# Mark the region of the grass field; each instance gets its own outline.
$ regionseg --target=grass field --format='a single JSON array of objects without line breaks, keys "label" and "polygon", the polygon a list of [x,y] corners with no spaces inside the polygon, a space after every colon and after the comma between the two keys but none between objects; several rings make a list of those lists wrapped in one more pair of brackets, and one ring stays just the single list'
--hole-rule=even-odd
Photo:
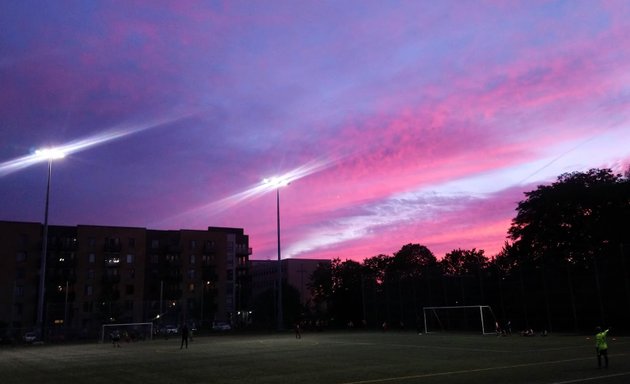
[{"label": "grass field", "polygon": [[547,337],[494,336],[399,333],[355,332],[306,333],[297,341],[290,332],[284,334],[262,335],[229,335],[196,337],[187,350],[179,350],[180,340],[175,338],[123,344],[120,349],[109,344],[51,345],[9,347],[0,349],[0,384],[29,383],[97,384],[134,383],[162,384],[171,383],[297,383],[302,384],[319,383],[342,384],[375,383],[482,383],[630,383],[630,337],[609,337],[610,355],[610,369],[597,369],[593,340],[582,336],[551,335]]}]

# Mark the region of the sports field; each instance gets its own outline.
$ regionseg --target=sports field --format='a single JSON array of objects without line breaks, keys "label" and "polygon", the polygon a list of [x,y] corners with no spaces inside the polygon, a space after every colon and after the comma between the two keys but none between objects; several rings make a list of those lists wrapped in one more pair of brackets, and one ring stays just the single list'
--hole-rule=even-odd
[{"label": "sports field", "polygon": [[180,350],[180,340],[176,338],[122,344],[122,348],[114,348],[111,344],[51,345],[4,347],[0,350],[0,384],[47,383],[53,384],[104,383],[162,384],[171,383],[297,383],[301,384],[418,383],[630,383],[630,337],[609,337],[610,369],[597,369],[593,340],[583,336],[551,335],[547,337],[495,336],[439,334],[419,335],[409,332],[339,332],[305,333],[299,341],[290,333],[271,335],[229,335],[196,337],[187,350]]}]

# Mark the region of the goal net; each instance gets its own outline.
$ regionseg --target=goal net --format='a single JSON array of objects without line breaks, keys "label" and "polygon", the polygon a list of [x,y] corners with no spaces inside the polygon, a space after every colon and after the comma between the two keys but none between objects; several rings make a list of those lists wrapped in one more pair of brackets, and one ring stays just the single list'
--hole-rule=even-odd
[{"label": "goal net", "polygon": [[438,332],[479,332],[484,335],[489,334],[496,334],[498,325],[497,320],[490,306],[484,305],[475,305],[473,306],[458,306],[426,307],[423,308],[424,326],[425,333]]},{"label": "goal net", "polygon": [[153,335],[153,323],[148,322],[146,323],[136,323],[114,324],[106,324],[102,325],[101,342],[111,341],[113,335],[120,338],[120,341],[136,341],[151,340]]}]

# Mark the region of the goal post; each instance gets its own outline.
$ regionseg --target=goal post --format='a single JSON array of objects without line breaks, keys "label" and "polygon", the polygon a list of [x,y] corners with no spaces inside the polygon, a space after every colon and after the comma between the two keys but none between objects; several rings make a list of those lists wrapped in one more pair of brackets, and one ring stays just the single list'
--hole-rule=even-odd
[{"label": "goal post", "polygon": [[104,342],[109,339],[111,333],[117,331],[124,342],[125,340],[131,341],[152,340],[153,336],[153,322],[146,322],[142,323],[102,324],[101,342]]},{"label": "goal post", "polygon": [[426,333],[431,333],[437,330],[444,331],[472,331],[476,332],[480,331],[482,335],[495,334],[497,321],[492,309],[489,305],[471,305],[467,306],[453,306],[423,307],[424,329]]}]

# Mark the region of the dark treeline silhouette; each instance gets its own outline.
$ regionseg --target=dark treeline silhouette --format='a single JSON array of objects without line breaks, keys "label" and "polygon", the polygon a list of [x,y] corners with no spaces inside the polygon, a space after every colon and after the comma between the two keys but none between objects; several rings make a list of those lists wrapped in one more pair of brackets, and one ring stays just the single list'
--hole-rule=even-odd
[{"label": "dark treeline silhouette", "polygon": [[551,185],[538,186],[536,190],[525,193],[525,199],[519,203],[505,243],[498,255],[487,257],[482,250],[454,249],[439,261],[428,248],[419,244],[408,244],[392,255],[379,255],[367,258],[362,262],[333,260],[331,267],[318,270],[311,276],[311,289],[319,308],[326,308],[327,315],[336,325],[363,324],[369,327],[379,327],[385,322],[395,327],[415,328],[422,319],[422,308],[429,306],[490,305],[501,324],[510,321],[514,329],[529,329],[553,331],[589,332],[598,324],[628,330],[630,326],[630,171],[624,177],[606,169],[594,169],[587,172],[563,174]]}]

